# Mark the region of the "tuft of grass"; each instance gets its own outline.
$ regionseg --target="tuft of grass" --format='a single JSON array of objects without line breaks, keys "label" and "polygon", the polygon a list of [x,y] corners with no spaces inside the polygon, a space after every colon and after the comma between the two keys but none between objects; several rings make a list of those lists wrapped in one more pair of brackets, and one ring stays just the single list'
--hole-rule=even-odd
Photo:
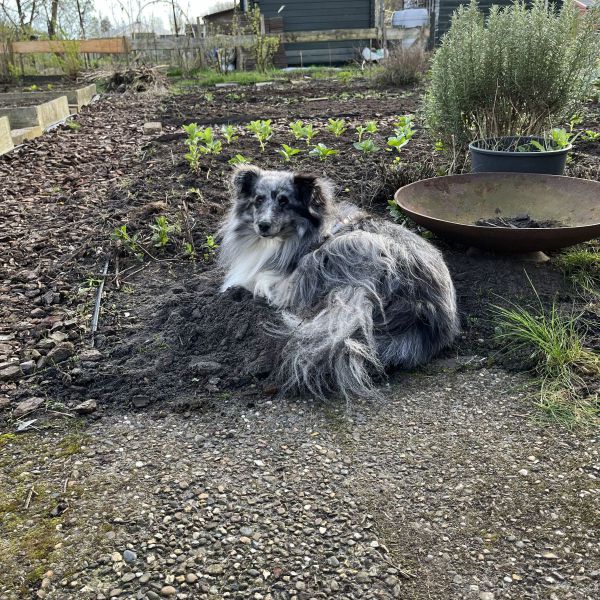
[{"label": "tuft of grass", "polygon": [[570,251],[558,255],[556,259],[557,264],[571,280],[574,284],[580,287],[586,292],[593,295],[600,295],[600,248],[592,246],[584,245]]},{"label": "tuft of grass", "polygon": [[586,379],[600,377],[600,357],[585,347],[582,333],[577,325],[580,315],[561,313],[554,302],[548,311],[544,309],[538,295],[540,307],[532,310],[513,304],[507,307],[497,306],[493,307],[496,323],[496,337],[504,346],[508,352],[517,353],[527,352],[536,364],[535,370],[541,381],[540,398],[538,405],[549,417],[568,426],[589,424],[596,421],[599,413],[598,396],[587,394]]}]

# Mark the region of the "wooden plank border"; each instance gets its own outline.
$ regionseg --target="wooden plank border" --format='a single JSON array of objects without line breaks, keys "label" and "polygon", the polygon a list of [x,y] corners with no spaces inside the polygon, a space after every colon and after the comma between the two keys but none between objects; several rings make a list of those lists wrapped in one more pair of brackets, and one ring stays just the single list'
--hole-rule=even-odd
[{"label": "wooden plank border", "polygon": [[124,37],[116,38],[103,38],[80,40],[41,40],[12,42],[12,53],[19,54],[50,53],[64,53],[76,49],[78,53],[103,54],[125,54],[130,51],[130,47],[129,40]]}]

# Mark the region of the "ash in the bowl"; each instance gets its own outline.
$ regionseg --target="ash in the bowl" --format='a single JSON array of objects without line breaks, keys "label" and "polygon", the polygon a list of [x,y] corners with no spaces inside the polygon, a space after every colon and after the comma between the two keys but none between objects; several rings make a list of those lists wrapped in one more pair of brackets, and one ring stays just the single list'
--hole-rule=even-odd
[{"label": "ash in the bowl", "polygon": [[558,221],[554,220],[543,220],[539,221],[532,218],[527,214],[511,217],[495,217],[487,219],[478,219],[474,224],[478,226],[505,228],[556,228],[565,227],[565,225]]}]

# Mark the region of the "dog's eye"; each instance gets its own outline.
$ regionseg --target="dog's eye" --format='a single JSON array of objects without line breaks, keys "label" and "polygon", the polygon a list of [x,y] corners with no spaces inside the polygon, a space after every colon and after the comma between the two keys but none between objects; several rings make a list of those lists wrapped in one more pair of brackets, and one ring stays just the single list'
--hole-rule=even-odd
[{"label": "dog's eye", "polygon": [[285,206],[289,201],[287,197],[285,196],[281,196],[278,198],[278,202],[280,206]]},{"label": "dog's eye", "polygon": [[265,199],[265,197],[263,196],[257,196],[254,201],[256,205],[258,205],[262,204]]}]

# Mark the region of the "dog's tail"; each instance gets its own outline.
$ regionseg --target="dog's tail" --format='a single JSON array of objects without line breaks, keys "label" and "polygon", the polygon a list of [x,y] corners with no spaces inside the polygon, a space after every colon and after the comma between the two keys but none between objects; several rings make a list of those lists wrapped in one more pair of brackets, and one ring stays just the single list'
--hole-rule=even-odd
[{"label": "dog's tail", "polygon": [[318,397],[323,397],[334,391],[339,392],[348,400],[353,397],[378,397],[370,374],[384,371],[378,356],[377,342],[375,338],[373,317],[377,307],[377,300],[367,288],[347,286],[332,290],[324,300],[324,305],[318,313],[309,318],[301,320],[289,314],[285,317],[291,336],[283,351],[280,375],[285,389],[306,390]]}]

